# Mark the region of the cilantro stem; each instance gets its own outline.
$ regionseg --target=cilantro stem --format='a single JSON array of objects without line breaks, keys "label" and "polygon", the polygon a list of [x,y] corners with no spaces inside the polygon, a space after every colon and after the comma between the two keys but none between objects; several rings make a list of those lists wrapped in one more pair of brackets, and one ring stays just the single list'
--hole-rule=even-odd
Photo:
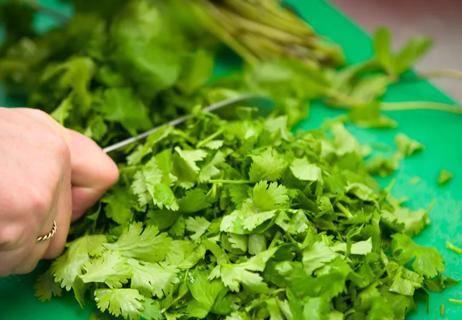
[{"label": "cilantro stem", "polygon": [[336,204],[338,208],[339,208],[342,213],[344,213],[347,218],[352,218],[353,216],[349,210],[339,202],[339,203]]},{"label": "cilantro stem", "polygon": [[205,144],[216,138],[218,136],[222,134],[223,130],[224,129],[221,129],[212,134],[202,140],[198,142],[196,147],[199,148],[200,148]]},{"label": "cilantro stem", "polygon": [[462,254],[462,248],[459,247],[455,245],[448,241],[446,243],[446,247],[456,253],[461,254]]},{"label": "cilantro stem", "polygon": [[453,113],[458,113],[462,114],[462,107],[450,105],[444,103],[432,102],[418,101],[416,102],[395,102],[381,103],[381,109],[385,111],[392,111],[415,110],[431,110],[448,112]]},{"label": "cilantro stem", "polygon": [[248,180],[238,180],[220,179],[212,179],[208,181],[211,183],[218,183],[235,184],[248,184],[252,182]]},{"label": "cilantro stem", "polygon": [[455,304],[462,305],[462,300],[460,299],[449,298],[448,301],[450,303]]}]

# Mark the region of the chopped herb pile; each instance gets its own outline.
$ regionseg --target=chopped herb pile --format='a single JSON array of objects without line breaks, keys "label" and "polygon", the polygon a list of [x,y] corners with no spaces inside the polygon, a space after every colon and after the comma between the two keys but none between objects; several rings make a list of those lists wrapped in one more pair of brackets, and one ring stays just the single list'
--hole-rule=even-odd
[{"label": "chopped herb pile", "polygon": [[442,276],[444,266],[442,258],[436,249],[416,244],[410,237],[420,232],[429,221],[425,210],[412,211],[404,207],[385,190],[380,190],[364,162],[362,148],[340,122],[332,122],[325,129],[293,134],[288,130],[286,117],[259,119],[225,120],[210,114],[200,114],[183,130],[165,127],[131,152],[122,166],[120,183],[103,198],[99,206],[74,228],[74,238],[64,255],[55,260],[37,284],[37,293],[42,300],[61,294],[61,289],[72,290],[81,305],[94,298],[99,311],[129,319],[186,319],[191,318],[230,319],[402,319],[414,306],[415,290],[441,290],[455,282]]}]

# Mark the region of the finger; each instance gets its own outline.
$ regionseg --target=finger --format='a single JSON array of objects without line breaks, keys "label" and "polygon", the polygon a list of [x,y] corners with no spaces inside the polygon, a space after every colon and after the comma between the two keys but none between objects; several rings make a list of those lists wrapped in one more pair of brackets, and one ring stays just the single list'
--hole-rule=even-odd
[{"label": "finger", "polygon": [[[59,184],[60,191],[58,195],[56,211],[54,215],[54,219],[56,222],[57,229],[55,234],[50,240],[42,241],[49,244],[42,258],[49,259],[59,256],[64,249],[68,233],[71,220],[72,210],[71,183],[71,172],[70,163],[63,173],[63,174]],[[43,234],[49,233],[53,226],[53,218],[49,223],[48,227]]]},{"label": "finger", "polygon": [[77,187],[72,187],[72,222],[77,220],[100,198],[101,194],[95,190],[91,188]]},{"label": "finger", "polygon": [[45,112],[41,110],[37,109],[29,108],[14,108],[15,112],[19,112],[23,114],[27,118],[34,121],[36,123],[40,123],[46,126],[53,131],[61,136],[67,141],[66,133],[63,126],[60,124],[53,118]]},{"label": "finger", "polygon": [[118,180],[118,170],[116,164],[102,150],[94,141],[79,133],[71,130],[67,130],[68,136],[68,144],[71,155],[71,173],[73,208],[73,216],[76,218],[83,214],[83,212],[93,205],[106,190]]},{"label": "finger", "polygon": [[38,262],[42,257],[47,249],[49,244],[44,242],[37,243],[36,239],[38,235],[46,234],[40,230],[44,229],[37,226],[34,230],[28,230],[31,232],[27,232],[27,237],[16,246],[10,249],[0,250],[0,257],[0,276],[11,274],[23,274],[31,272],[36,267]]},{"label": "finger", "polygon": [[22,274],[31,272],[34,269],[40,258],[36,258],[34,264],[32,261],[31,255],[35,256],[39,255],[34,252],[34,247],[22,247],[12,250],[4,251],[0,252],[0,261],[3,261],[0,265],[0,277],[7,276],[13,274]]}]

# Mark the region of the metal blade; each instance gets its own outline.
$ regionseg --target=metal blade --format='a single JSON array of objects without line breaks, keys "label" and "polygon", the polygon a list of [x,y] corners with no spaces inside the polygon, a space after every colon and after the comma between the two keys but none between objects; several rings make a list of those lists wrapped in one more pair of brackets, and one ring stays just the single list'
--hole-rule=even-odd
[{"label": "metal blade", "polygon": [[[175,126],[180,124],[193,117],[193,115],[189,114],[177,118],[161,125],[155,127],[136,136],[132,137],[126,139],[113,144],[102,149],[106,153],[114,151],[136,142],[145,138],[157,131],[166,125]],[[241,103],[250,103],[256,101],[261,101],[268,102],[269,99],[258,95],[252,94],[248,94],[228,99],[212,104],[208,106],[203,109],[204,112],[212,112],[218,110],[222,108],[227,107]]]}]

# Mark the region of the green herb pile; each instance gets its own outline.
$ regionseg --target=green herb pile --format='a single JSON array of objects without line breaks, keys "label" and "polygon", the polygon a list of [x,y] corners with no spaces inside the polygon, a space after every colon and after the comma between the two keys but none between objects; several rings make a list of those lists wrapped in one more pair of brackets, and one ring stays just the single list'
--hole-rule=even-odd
[{"label": "green herb pile", "polygon": [[[186,319],[191,318],[232,319],[402,319],[413,308],[415,291],[440,290],[455,282],[442,276],[444,264],[436,249],[418,245],[410,238],[422,230],[428,222],[426,210],[411,211],[404,207],[385,190],[380,190],[363,160],[365,150],[338,121],[323,129],[294,135],[288,130],[286,117],[256,119],[249,110],[243,109],[238,112],[249,116],[241,120],[224,120],[215,115],[200,114],[183,130],[165,127],[135,149],[121,166],[121,182],[103,198],[98,208],[73,230],[79,234],[86,233],[68,244],[68,249],[38,281],[37,290],[41,299],[61,294],[61,288],[72,290],[81,305],[93,298],[99,310],[128,319]],[[412,146],[410,139],[403,150],[409,150]]]},{"label": "green herb pile", "polygon": [[[390,49],[390,34],[382,28],[374,35],[374,56],[364,63],[335,69],[344,59],[336,44],[329,44],[276,1],[191,1],[187,5],[182,1],[116,0],[93,1],[73,0],[75,15],[62,26],[37,35],[32,27],[37,8],[24,1],[9,1],[0,8],[6,28],[6,39],[0,50],[0,77],[11,96],[27,97],[30,104],[50,112],[60,123],[83,132],[103,146],[191,111],[195,117],[180,128],[164,127],[142,144],[117,154],[121,179],[83,219],[72,227],[67,249],[37,281],[37,297],[45,300],[71,290],[81,305],[96,303],[97,318],[152,319],[184,319],[197,318],[237,320],[254,319],[288,320],[311,319],[403,319],[414,308],[417,295],[442,290],[456,282],[442,275],[444,264],[438,250],[418,245],[411,239],[428,224],[427,210],[412,211],[390,195],[390,190],[379,188],[372,175],[387,175],[396,170],[401,159],[421,150],[423,146],[403,134],[396,137],[397,150],[391,158],[375,157],[364,161],[369,149],[359,144],[342,124],[349,121],[364,127],[393,127],[397,123],[381,114],[381,110],[423,108],[458,111],[445,105],[424,103],[382,103],[381,97],[431,46],[427,38],[414,38],[395,54]],[[258,111],[244,105],[232,110],[232,117],[201,113],[204,104],[248,91],[273,98],[275,109],[268,118],[258,117]],[[319,99],[329,106],[348,109],[343,121],[331,121],[319,130],[292,134],[292,125],[307,115],[307,103]],[[241,71],[217,78],[216,56],[220,57],[220,44],[226,44],[246,61]]]}]

